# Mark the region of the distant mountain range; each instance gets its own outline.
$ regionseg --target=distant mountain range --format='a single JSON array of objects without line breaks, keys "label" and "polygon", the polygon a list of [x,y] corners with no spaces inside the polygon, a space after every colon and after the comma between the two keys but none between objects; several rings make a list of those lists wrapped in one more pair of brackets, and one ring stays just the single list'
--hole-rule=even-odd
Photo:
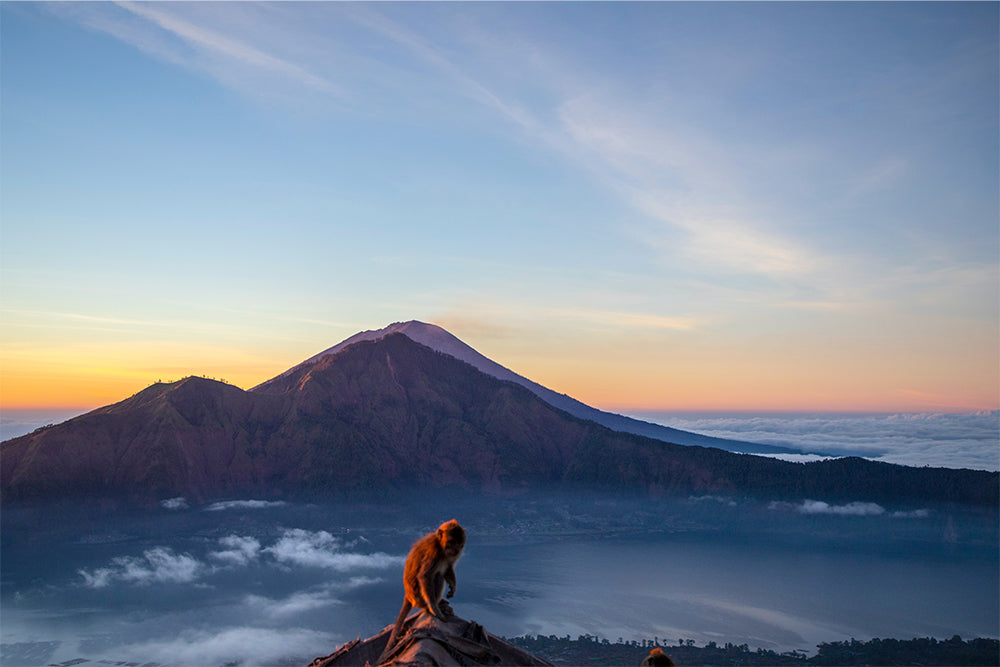
[{"label": "distant mountain range", "polygon": [[[802,464],[731,452],[707,444],[739,448],[744,444],[710,438],[603,413],[548,390],[488,360],[439,327],[411,322],[355,336],[250,390],[194,376],[174,383],[157,383],[123,401],[0,444],[0,498],[4,503],[86,499],[103,499],[145,505],[180,496],[196,501],[233,497],[280,498],[372,499],[415,488],[452,489],[500,495],[553,487],[623,490],[645,494],[743,494],[767,497],[918,503],[941,501],[993,505],[998,503],[998,474],[980,471],[904,467],[850,458]],[[632,429],[652,429],[657,438],[607,427],[600,420]]]}]

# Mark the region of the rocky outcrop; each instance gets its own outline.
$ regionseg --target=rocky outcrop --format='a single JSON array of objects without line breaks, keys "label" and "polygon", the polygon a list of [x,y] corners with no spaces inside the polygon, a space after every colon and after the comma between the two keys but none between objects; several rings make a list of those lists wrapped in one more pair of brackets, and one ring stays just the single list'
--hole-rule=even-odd
[{"label": "rocky outcrop", "polygon": [[477,623],[453,616],[446,622],[422,611],[407,619],[402,635],[391,652],[379,663],[393,626],[389,625],[376,635],[366,640],[357,639],[342,646],[328,656],[316,658],[308,667],[379,666],[415,667],[420,666],[478,665],[544,666],[552,664],[489,633]]}]

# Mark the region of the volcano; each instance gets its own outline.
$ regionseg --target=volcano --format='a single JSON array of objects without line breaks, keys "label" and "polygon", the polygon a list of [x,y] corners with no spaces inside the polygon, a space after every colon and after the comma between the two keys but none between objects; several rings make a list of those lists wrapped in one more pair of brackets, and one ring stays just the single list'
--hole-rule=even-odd
[{"label": "volcano", "polygon": [[596,412],[569,399],[549,391],[486,359],[439,327],[412,322],[356,335],[248,391],[214,380],[192,377],[171,383],[157,383],[125,400],[0,444],[0,499],[5,503],[96,500],[148,505],[181,496],[193,501],[235,497],[333,499],[381,498],[415,489],[451,490],[502,495],[543,488],[601,489],[646,494],[737,494],[841,500],[845,499],[943,501],[997,505],[997,474],[979,471],[903,467],[852,458],[801,464],[672,441],[697,436],[668,428],[656,438],[610,428],[591,416]]},{"label": "volcano", "polygon": [[391,324],[383,329],[361,332],[318,354],[276,377],[256,387],[250,391],[267,391],[286,386],[285,379],[303,368],[307,368],[353,344],[364,341],[375,341],[396,333],[402,334],[416,342],[470,364],[478,370],[497,379],[513,382],[525,388],[549,404],[578,418],[593,421],[616,431],[640,435],[676,444],[712,447],[736,452],[768,454],[783,453],[828,455],[826,452],[810,452],[771,445],[718,438],[667,427],[596,409],[566,395],[557,393],[510,370],[483,355],[441,327],[416,321]]}]

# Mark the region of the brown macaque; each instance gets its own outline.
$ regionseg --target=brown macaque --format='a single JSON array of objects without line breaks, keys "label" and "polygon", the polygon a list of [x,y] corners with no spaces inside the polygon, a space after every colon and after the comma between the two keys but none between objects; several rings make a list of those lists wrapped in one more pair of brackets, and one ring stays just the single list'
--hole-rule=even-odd
[{"label": "brown macaque", "polygon": [[406,559],[404,570],[404,602],[379,663],[386,657],[396,642],[405,620],[412,608],[417,607],[442,620],[451,615],[450,604],[442,601],[445,596],[445,583],[448,587],[446,597],[451,598],[456,588],[455,564],[461,555],[466,541],[465,529],[453,518],[439,527],[435,532],[424,536],[414,543]]},{"label": "brown macaque", "polygon": [[653,648],[650,652],[640,663],[640,667],[675,667],[674,661],[659,648]]}]

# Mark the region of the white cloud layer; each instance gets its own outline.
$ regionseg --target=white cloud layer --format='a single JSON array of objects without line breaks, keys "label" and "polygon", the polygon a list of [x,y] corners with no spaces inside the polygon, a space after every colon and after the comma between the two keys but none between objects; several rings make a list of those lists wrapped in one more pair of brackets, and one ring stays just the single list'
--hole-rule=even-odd
[{"label": "white cloud layer", "polygon": [[272,546],[265,550],[278,561],[290,565],[325,568],[342,572],[362,568],[385,568],[402,563],[405,559],[382,553],[369,554],[347,553],[341,551],[342,544],[339,539],[324,531],[314,532],[297,529],[286,530],[282,537]]},{"label": "white cloud layer", "polygon": [[[769,510],[792,510],[802,514],[813,515],[856,516],[861,517],[886,515],[887,511],[884,507],[876,503],[870,502],[856,501],[841,505],[835,505],[820,501],[807,499],[798,504],[776,501],[769,504]],[[893,518],[912,519],[928,518],[931,512],[925,508],[909,511],[896,511],[887,514]]]},{"label": "white cloud layer", "polygon": [[259,541],[252,537],[243,537],[235,535],[230,535],[219,540],[220,545],[228,548],[218,551],[210,552],[209,557],[226,564],[234,566],[244,566],[256,560],[260,554],[261,545]]},{"label": "white cloud layer", "polygon": [[848,516],[877,516],[885,513],[885,509],[881,506],[875,503],[867,502],[852,502],[845,505],[831,505],[823,501],[805,500],[797,509],[800,513],[807,514],[830,514]]},{"label": "white cloud layer", "polygon": [[302,629],[275,629],[255,627],[233,627],[212,632],[188,631],[173,639],[131,644],[115,648],[112,656],[118,665],[122,659],[140,664],[152,663],[184,666],[227,664],[238,664],[244,667],[257,667],[272,666],[288,659],[321,654],[335,643],[333,636],[328,633]]},{"label": "white cloud layer", "polygon": [[1000,470],[1000,411],[984,411],[969,414],[933,414],[929,413],[866,415],[701,415],[693,416],[646,413],[634,413],[637,417],[665,425],[718,437],[784,446],[814,452],[834,452],[840,455],[854,454],[903,465]]},{"label": "white cloud layer", "polygon": [[143,586],[158,583],[189,583],[200,577],[205,572],[205,565],[188,554],[178,554],[169,548],[157,546],[144,552],[142,557],[118,557],[112,560],[110,566],[90,571],[79,569],[87,587],[96,588],[103,588],[116,581]]},{"label": "white cloud layer", "polygon": [[[77,570],[87,588],[102,588],[118,583],[142,586],[164,583],[191,583],[205,578],[217,572],[259,564],[282,568],[297,567],[330,569],[343,574],[359,570],[385,569],[403,564],[405,558],[380,552],[368,554],[346,551],[350,546],[328,532],[288,528],[271,546],[263,547],[259,539],[251,536],[230,535],[220,538],[217,543],[220,548],[208,551],[201,559],[186,553],[177,553],[168,547],[158,546],[145,551],[141,557],[127,556],[115,557],[107,567]],[[375,581],[363,576],[355,576],[347,582],[349,587],[366,585]],[[282,602],[286,609],[312,604],[308,598]]]}]

